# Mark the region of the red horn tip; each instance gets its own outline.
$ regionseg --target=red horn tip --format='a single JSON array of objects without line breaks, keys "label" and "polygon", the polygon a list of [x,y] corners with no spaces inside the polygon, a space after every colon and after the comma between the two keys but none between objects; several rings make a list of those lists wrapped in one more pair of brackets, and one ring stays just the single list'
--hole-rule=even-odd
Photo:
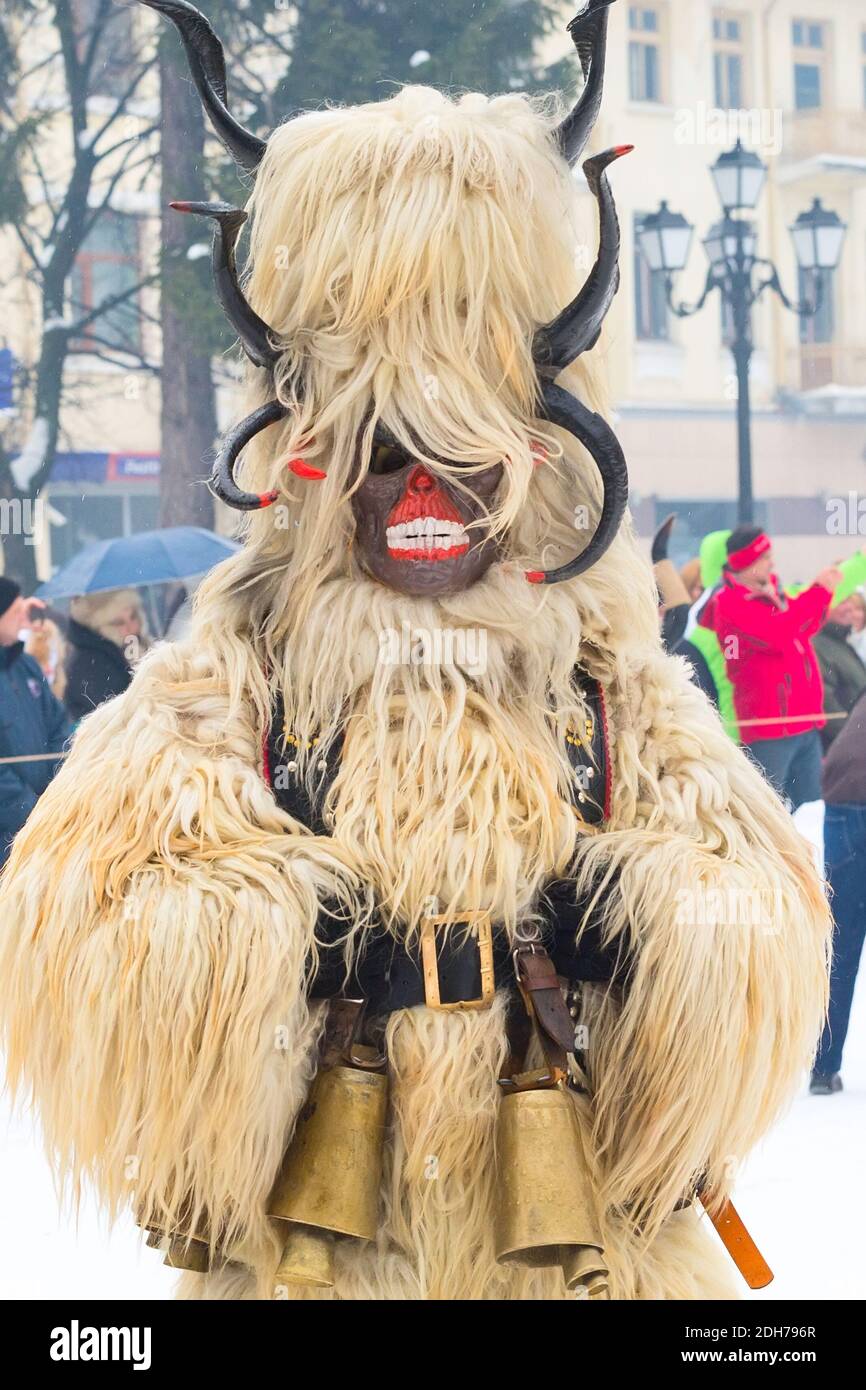
[{"label": "red horn tip", "polygon": [[543,582],[545,578],[545,571],[527,571],[525,574],[525,579],[532,584],[538,584]]},{"label": "red horn tip", "polygon": [[631,152],[635,148],[634,144],[625,144],[614,147],[614,154],[616,158],[620,157]]},{"label": "red horn tip", "polygon": [[176,200],[170,202],[169,205],[172,209],[183,213],[187,213],[191,211],[193,202],[185,200]]},{"label": "red horn tip", "polygon": [[273,504],[277,499],[279,495],[278,490],[272,490],[258,495],[258,497],[261,508],[266,508]]},{"label": "red horn tip", "polygon": [[308,480],[324,480],[328,475],[323,471],[307,463],[301,458],[290,459],[286,467],[296,476]]}]

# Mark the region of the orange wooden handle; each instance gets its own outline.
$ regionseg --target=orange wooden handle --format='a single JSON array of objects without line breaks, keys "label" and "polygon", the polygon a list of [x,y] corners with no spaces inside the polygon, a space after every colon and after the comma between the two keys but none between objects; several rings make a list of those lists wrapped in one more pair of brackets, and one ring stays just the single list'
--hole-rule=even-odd
[{"label": "orange wooden handle", "polygon": [[732,1203],[727,1199],[717,1215],[708,1214],[726,1249],[749,1287],[756,1290],[765,1287],[773,1280],[773,1274],[757,1247]]}]

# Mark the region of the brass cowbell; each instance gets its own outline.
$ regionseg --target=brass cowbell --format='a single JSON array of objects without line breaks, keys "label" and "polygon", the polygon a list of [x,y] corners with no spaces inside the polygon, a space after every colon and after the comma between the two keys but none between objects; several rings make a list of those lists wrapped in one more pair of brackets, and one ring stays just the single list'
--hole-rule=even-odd
[{"label": "brass cowbell", "polygon": [[163,1263],[170,1268],[204,1274],[211,1272],[212,1264],[209,1246],[204,1242],[183,1236],[171,1238]]},{"label": "brass cowbell", "polygon": [[375,1240],[383,1156],[388,1083],[385,1073],[340,1064],[320,1071],[315,1078],[270,1200],[269,1215],[289,1224],[276,1281],[328,1287],[333,1285],[333,1245],[336,1237]]},{"label": "brass cowbell", "polygon": [[589,1297],[607,1297],[607,1273],[593,1188],[574,1104],[563,1082],[555,1086],[514,1091],[501,1097],[496,1134],[499,1182],[495,1222],[496,1260],[537,1267],[561,1265],[568,1289],[584,1288]]},{"label": "brass cowbell", "polygon": [[217,1261],[212,1257],[209,1237],[206,1228],[189,1229],[189,1222],[182,1218],[170,1229],[150,1223],[146,1224],[147,1234],[146,1243],[148,1247],[159,1249],[164,1252],[164,1264],[171,1268],[199,1273],[209,1273]]}]

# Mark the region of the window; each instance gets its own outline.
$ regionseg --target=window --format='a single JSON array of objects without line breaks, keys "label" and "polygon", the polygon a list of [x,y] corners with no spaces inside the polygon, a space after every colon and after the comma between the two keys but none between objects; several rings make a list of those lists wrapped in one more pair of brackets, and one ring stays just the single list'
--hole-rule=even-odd
[{"label": "window", "polygon": [[646,214],[634,214],[634,267],[636,336],[639,340],[669,340],[669,318],[663,274],[659,272],[652,272],[641,252],[639,236]]},{"label": "window", "polygon": [[744,80],[746,60],[745,23],[742,18],[717,12],[713,20],[713,52],[715,105],[723,109],[742,109],[746,103]]},{"label": "window", "polygon": [[801,110],[820,108],[821,104],[821,70],[819,66],[811,64],[794,64],[795,108]]},{"label": "window", "polygon": [[86,57],[97,27],[99,32],[91,66],[88,87],[88,96],[122,97],[133,78],[135,62],[134,26],[131,7],[120,7],[113,3],[106,6],[103,0],[72,0],[71,8],[74,22],[79,61]]},{"label": "window", "polygon": [[793,32],[793,42],[795,47],[818,48],[823,48],[823,26],[819,23],[810,23],[803,21],[794,21],[792,26]]},{"label": "window", "polygon": [[817,292],[821,296],[817,314],[811,317],[801,317],[799,321],[800,342],[805,345],[830,343],[833,339],[835,328],[835,317],[833,296],[834,276],[832,270],[805,270],[801,268],[799,272],[799,294],[801,299],[814,302]]},{"label": "window", "polygon": [[793,75],[794,79],[794,105],[797,110],[819,109],[824,103],[824,68],[826,41],[825,25],[796,19],[792,24],[792,40],[794,51]]},{"label": "window", "polygon": [[[92,310],[111,297],[132,289],[140,278],[137,219],[108,210],[100,214],[84,242],[73,267],[70,288],[70,306],[73,315]],[[131,296],[99,316],[87,327],[83,338],[72,345],[73,351],[106,346],[137,351],[140,347],[140,320],[136,295]]]},{"label": "window", "polygon": [[661,63],[661,17],[658,9],[639,6],[629,6],[629,96],[634,101],[662,102]]}]

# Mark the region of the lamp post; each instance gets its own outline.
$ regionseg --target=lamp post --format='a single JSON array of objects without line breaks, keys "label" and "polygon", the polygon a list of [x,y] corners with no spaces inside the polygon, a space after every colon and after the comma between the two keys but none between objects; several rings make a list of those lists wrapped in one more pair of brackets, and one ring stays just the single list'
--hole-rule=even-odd
[{"label": "lamp post", "polygon": [[775,264],[757,255],[756,225],[744,215],[754,210],[764,186],[767,170],[757,153],[746,150],[738,139],[734,148],[720,155],[711,171],[722,208],[722,217],[702,240],[709,262],[706,284],[699,300],[695,304],[673,303],[674,276],[686,266],[694,230],[688,220],[662,202],[658,211],[645,219],[639,236],[640,248],[651,271],[663,276],[668,307],[679,317],[688,317],[700,311],[712,291],[718,290],[729,310],[732,333],[730,346],[735,362],[737,382],[738,467],[738,521],[751,522],[753,503],[749,368],[753,349],[752,307],[766,290],[774,291],[786,308],[804,318],[816,315],[822,304],[822,272],[834,271],[840,258],[846,227],[835,212],[825,209],[817,197],[809,210],[800,214],[790,230],[799,267],[814,274],[813,300],[794,302],[784,293]]}]

